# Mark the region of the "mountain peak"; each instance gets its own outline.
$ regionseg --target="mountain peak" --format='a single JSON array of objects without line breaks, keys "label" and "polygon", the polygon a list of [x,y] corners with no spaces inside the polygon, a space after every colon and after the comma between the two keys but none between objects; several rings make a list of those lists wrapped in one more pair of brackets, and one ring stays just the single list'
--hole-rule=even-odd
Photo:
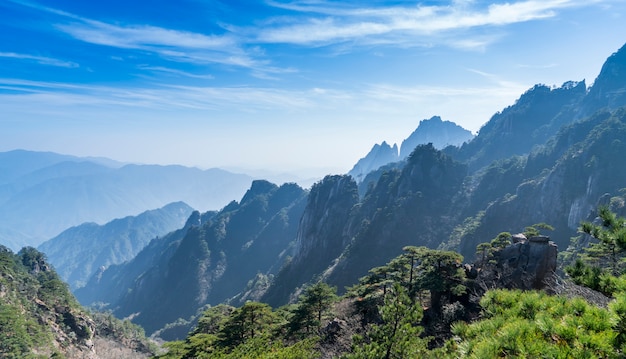
[{"label": "mountain peak", "polygon": [[599,75],[594,82],[585,101],[587,111],[582,115],[588,115],[598,109],[605,107],[612,109],[622,106],[626,101],[626,44],[616,52],[609,56],[603,65]]},{"label": "mountain peak", "polygon": [[263,194],[267,194],[272,191],[279,187],[278,186],[266,180],[253,180],[250,189],[246,192],[241,201],[240,204],[244,204],[249,200],[259,195]]},{"label": "mountain peak", "polygon": [[451,121],[444,121],[438,116],[434,116],[428,119],[421,120],[416,130],[406,139],[402,143],[400,149],[400,158],[404,160],[418,145],[432,143],[435,148],[441,149],[450,145],[459,146],[465,142],[470,140],[474,137],[471,132]]}]

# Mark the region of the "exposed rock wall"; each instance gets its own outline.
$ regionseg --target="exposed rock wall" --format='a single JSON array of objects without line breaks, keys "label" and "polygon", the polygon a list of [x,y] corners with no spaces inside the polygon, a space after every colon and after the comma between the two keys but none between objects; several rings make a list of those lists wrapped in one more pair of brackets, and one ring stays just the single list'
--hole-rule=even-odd
[{"label": "exposed rock wall", "polygon": [[556,271],[558,250],[556,245],[545,236],[537,236],[527,239],[522,235],[523,239],[510,245],[496,253],[497,269],[500,282],[505,288],[534,289],[540,289],[544,288],[547,282]]}]

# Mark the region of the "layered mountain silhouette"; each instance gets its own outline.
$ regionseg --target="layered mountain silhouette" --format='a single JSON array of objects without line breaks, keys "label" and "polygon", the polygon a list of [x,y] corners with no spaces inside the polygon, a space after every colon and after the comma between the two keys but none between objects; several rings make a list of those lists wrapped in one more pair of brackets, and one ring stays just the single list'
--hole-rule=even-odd
[{"label": "layered mountain silhouette", "polygon": [[180,166],[125,165],[104,159],[81,158],[50,153],[19,151],[0,153],[0,166],[2,174],[0,178],[0,243],[16,250],[26,245],[36,246],[60,233],[67,228],[89,222],[103,224],[116,218],[138,214],[149,209],[158,208],[173,202],[182,201],[199,210],[217,209],[243,194],[252,181],[250,177],[217,169],[202,170]]},{"label": "layered mountain silhouette", "polygon": [[73,289],[83,286],[88,279],[96,272],[113,264],[119,264],[132,259],[155,237],[165,235],[183,226],[194,209],[182,202],[175,202],[156,210],[145,211],[137,216],[129,216],[121,219],[117,219],[103,225],[92,223],[86,223],[67,229],[57,236],[41,244],[38,249],[45,253],[50,263],[56,268],[59,275]]},{"label": "layered mountain silhouette", "polygon": [[383,141],[382,144],[375,144],[366,156],[360,159],[353,167],[348,174],[352,176],[357,182],[362,182],[367,175],[369,173],[389,163],[395,162],[399,160],[398,149],[397,145],[390,146],[387,142]]}]

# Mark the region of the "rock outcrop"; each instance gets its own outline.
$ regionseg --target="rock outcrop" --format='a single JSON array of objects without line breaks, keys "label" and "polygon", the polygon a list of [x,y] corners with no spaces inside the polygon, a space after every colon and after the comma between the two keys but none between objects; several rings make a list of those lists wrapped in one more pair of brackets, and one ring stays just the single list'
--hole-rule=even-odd
[{"label": "rock outcrop", "polygon": [[554,278],[558,250],[556,245],[546,236],[536,236],[528,238],[522,234],[517,234],[512,237],[512,243],[504,248],[494,251],[492,257],[465,268],[467,273],[473,273],[478,268],[478,275],[468,276],[475,279],[484,291],[491,288],[501,288],[531,290],[536,289],[547,289]]},{"label": "rock outcrop", "polygon": [[501,285],[506,288],[515,288],[528,290],[533,289],[543,289],[546,285],[556,270],[557,262],[557,246],[546,236],[535,236],[528,239],[523,235],[516,235],[513,243],[495,254],[497,265],[495,271]]}]

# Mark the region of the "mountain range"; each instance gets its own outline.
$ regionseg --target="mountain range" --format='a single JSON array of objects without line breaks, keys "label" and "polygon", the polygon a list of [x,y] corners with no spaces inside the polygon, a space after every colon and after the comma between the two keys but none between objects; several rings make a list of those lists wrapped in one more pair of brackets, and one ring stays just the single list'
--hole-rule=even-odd
[{"label": "mountain range", "polygon": [[147,210],[161,207],[173,202],[183,201],[194,208],[202,210],[217,209],[243,194],[253,179],[246,175],[232,173],[219,169],[203,170],[180,166],[165,166],[124,164],[101,158],[82,158],[51,153],[17,150],[0,154],[0,242],[15,251],[24,246],[36,246],[69,228],[88,222],[103,224],[114,219],[138,214]]},{"label": "mountain range", "polygon": [[[589,89],[584,81],[569,81],[558,87],[536,85],[521,95],[515,103],[492,116],[475,136],[459,145],[439,148],[431,142],[416,145],[406,158],[374,167],[357,181],[353,175],[329,175],[306,190],[293,183],[278,185],[262,180],[252,181],[239,201],[232,201],[217,211],[193,211],[181,227],[167,234],[156,236],[131,259],[99,268],[75,293],[80,303],[110,310],[118,317],[128,317],[151,333],[167,339],[183,338],[203,309],[222,303],[237,305],[258,299],[275,307],[294,302],[309,284],[323,280],[343,293],[371,269],[384,264],[400,254],[406,245],[458,250],[469,262],[475,257],[477,244],[490,241],[504,231],[523,231],[537,223],[548,223],[554,227],[549,237],[561,248],[566,248],[577,233],[580,222],[589,218],[599,204],[620,192],[626,182],[626,63],[626,45],[607,59],[593,85]],[[15,183],[33,170],[25,166],[4,181]],[[373,147],[379,153],[391,153],[398,148],[385,144]],[[371,156],[367,162],[375,163],[377,156]],[[119,171],[128,166],[104,171]]]}]

